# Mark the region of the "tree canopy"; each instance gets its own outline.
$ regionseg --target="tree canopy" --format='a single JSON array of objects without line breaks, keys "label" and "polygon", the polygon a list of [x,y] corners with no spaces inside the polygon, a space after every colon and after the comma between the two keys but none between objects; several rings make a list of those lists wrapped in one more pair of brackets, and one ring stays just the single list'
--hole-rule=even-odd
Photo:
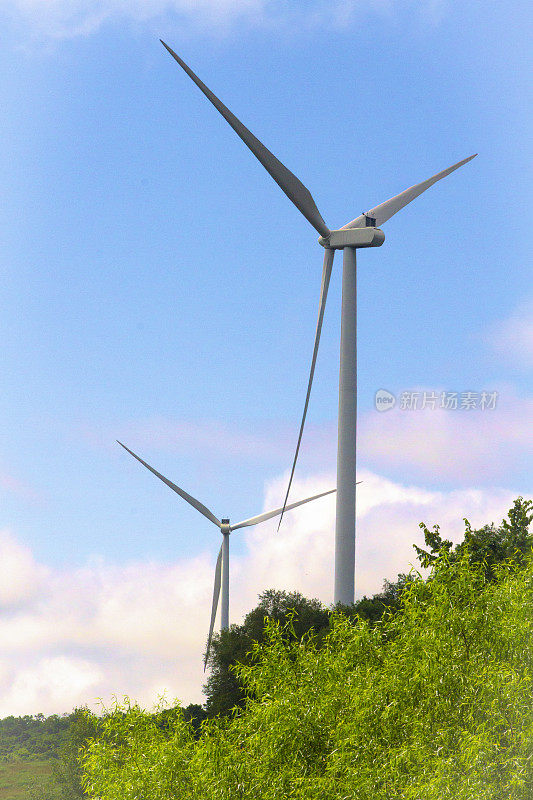
[{"label": "tree canopy", "polygon": [[[207,717],[237,713],[245,705],[246,691],[238,671],[234,670],[237,664],[249,664],[253,642],[263,642],[265,620],[280,622],[286,637],[300,640],[311,633],[318,644],[329,628],[332,610],[325,607],[317,599],[309,600],[297,592],[276,591],[271,589],[259,595],[259,604],[247,614],[242,625],[233,625],[227,630],[213,635],[209,660],[210,675],[204,687]],[[426,550],[414,545],[422,567],[429,568],[445,553],[452,562],[467,553],[470,563],[482,564],[488,579],[495,580],[495,566],[511,558],[520,561],[531,551],[533,538],[528,530],[533,518],[533,503],[519,496],[500,525],[488,524],[474,531],[466,518],[464,540],[454,547],[452,542],[441,537],[438,524],[431,530],[423,523],[419,523],[425,538]],[[403,591],[413,579],[411,574],[400,573],[395,581],[384,580],[383,590],[369,598],[365,596],[354,604],[337,609],[353,620],[360,617],[374,624],[385,614],[401,609]],[[290,617],[291,625],[285,626]]]},{"label": "tree canopy", "polygon": [[39,759],[46,759],[55,756],[58,750],[67,739],[72,719],[71,715],[52,715],[46,718],[43,714],[39,713],[34,715],[27,715],[19,717],[9,716],[0,720],[0,761],[5,761]]},{"label": "tree canopy", "polygon": [[329,612],[317,599],[309,600],[297,592],[278,591],[270,589],[259,595],[259,604],[247,614],[242,625],[232,625],[229,629],[213,634],[209,659],[210,675],[204,687],[204,693],[206,697],[206,711],[209,717],[228,714],[244,706],[246,694],[243,684],[234,668],[237,663],[246,663],[254,642],[263,641],[265,618],[284,625],[291,618],[292,626],[286,629],[286,636],[300,638],[312,629],[317,632],[327,628],[329,621]]},{"label": "tree canopy", "polygon": [[471,563],[482,564],[487,578],[494,581],[496,575],[495,566],[509,559],[522,563],[533,547],[533,538],[529,531],[529,527],[533,519],[533,501],[524,499],[520,496],[514,502],[508,513],[508,519],[503,519],[500,525],[488,524],[477,530],[473,530],[468,520],[464,517],[465,533],[463,541],[454,547],[452,542],[441,538],[439,525],[434,525],[432,531],[423,523],[419,524],[424,533],[425,543],[429,551],[413,545],[423,568],[432,566],[442,554],[449,554],[452,562],[466,553]]}]

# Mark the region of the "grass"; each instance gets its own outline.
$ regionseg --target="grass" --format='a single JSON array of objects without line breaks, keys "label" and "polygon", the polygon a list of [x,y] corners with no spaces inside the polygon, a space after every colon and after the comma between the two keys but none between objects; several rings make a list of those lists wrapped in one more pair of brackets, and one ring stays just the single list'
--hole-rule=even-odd
[{"label": "grass", "polygon": [[48,779],[51,774],[51,766],[50,762],[42,761],[19,761],[10,763],[0,763],[0,800],[27,800],[28,796],[26,789],[31,784],[36,786]]}]

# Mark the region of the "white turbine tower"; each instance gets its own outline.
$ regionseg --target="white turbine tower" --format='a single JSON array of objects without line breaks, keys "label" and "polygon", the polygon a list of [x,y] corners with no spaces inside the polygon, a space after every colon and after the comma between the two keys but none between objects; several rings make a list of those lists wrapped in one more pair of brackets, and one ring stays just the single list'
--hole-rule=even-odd
[{"label": "white turbine tower", "polygon": [[[122,443],[118,442],[124,449],[173,490],[220,529],[223,538],[216,564],[215,571],[211,616],[207,647],[204,662],[204,670],[207,663],[220,592],[222,587],[221,618],[221,630],[229,628],[229,537],[232,531],[245,527],[257,525],[282,513],[283,507],[250,518],[235,524],[231,524],[229,519],[219,519],[202,503],[166,478],[147,463]],[[337,490],[333,489],[285,506],[285,510],[289,510],[319,498],[331,494]]]},{"label": "white turbine tower", "polygon": [[380,247],[386,238],[380,226],[432,185],[472,159],[476,154],[465,159],[364,213],[338,230],[330,230],[324,221],[309,191],[232,113],[203,83],[171,48],[161,42],[168,51],[220,113],[261,163],[292,202],[320,235],[319,242],[325,249],[318,318],[309,380],[297,445],[284,505],[285,509],[293,477],[305,422],[314,373],[325,306],[335,249],[343,249],[343,264],[339,396],[334,598],[335,603],[350,604],[354,602],[355,580],[355,507],[357,386],[356,375],[356,248]]}]

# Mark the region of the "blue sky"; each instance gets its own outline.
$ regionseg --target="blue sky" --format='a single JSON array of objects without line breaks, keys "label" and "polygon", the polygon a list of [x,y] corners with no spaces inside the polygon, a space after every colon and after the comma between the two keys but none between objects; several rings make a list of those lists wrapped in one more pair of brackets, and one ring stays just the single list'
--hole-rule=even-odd
[{"label": "blue sky", "polygon": [[[198,619],[208,621],[211,574],[219,544],[215,529],[150,476],[113,442],[117,437],[223,517],[245,518],[281,500],[302,406],[316,318],[322,257],[316,234],[160,45],[164,38],[263,142],[309,187],[329,227],[340,226],[363,211],[476,151],[478,158],[434,187],[383,227],[388,238],[381,249],[359,254],[359,361],[360,467],[369,488],[376,530],[388,520],[414,542],[422,503],[428,524],[472,514],[479,523],[502,517],[514,495],[531,495],[531,431],[533,346],[531,272],[531,63],[527,3],[388,2],[282,3],[261,2],[191,3],[138,0],[126,8],[117,0],[36,3],[2,0],[0,10],[4,41],[0,54],[2,230],[0,257],[2,372],[0,447],[0,492],[5,546],[22,571],[5,598],[6,620],[48,630],[36,609],[41,585],[73,588],[98,569],[133,588],[144,564],[186,575],[188,563],[207,570]],[[41,658],[43,675],[28,674],[28,685],[41,686],[60,658],[73,692],[54,695],[45,711],[67,710],[86,693],[133,690],[119,667],[131,647],[143,649],[135,691],[146,700],[156,684],[195,700],[200,680],[192,665],[189,682],[151,667],[144,641],[114,652],[98,630],[89,642],[73,634],[46,646],[33,637],[15,644],[0,673],[0,713],[29,713],[14,682],[15,668]],[[336,260],[295,496],[334,482],[341,259]],[[496,411],[375,412],[374,393],[382,387],[390,391],[499,391]],[[390,564],[371,548],[359,561],[362,587],[369,591],[407,565],[403,544]],[[329,603],[330,575],[313,583],[284,572],[284,579]],[[231,544],[244,573],[256,541],[243,536]],[[200,663],[203,634],[174,644]],[[235,620],[255,601],[235,585]],[[385,485],[404,510],[379,508]],[[331,511],[320,534],[332,551]],[[74,676],[91,674],[91,665],[104,677],[93,685]],[[288,522],[287,541],[300,524]],[[113,662],[113,684],[103,663]]]}]

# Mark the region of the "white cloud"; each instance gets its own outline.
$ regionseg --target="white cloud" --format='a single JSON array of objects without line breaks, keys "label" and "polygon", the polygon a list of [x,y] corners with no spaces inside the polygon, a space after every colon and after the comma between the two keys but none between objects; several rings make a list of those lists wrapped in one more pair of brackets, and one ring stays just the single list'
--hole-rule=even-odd
[{"label": "white cloud", "polygon": [[[533,397],[518,397],[510,387],[499,387],[496,409],[450,410],[438,409],[401,410],[398,406],[386,412],[371,411],[361,417],[359,447],[361,459],[379,469],[387,465],[388,470],[401,468],[408,469],[410,474],[438,479],[453,479],[454,483],[487,483],[497,479],[503,480],[510,471],[528,463],[533,447]],[[421,398],[425,389],[417,388]],[[493,391],[496,387],[485,387]]]},{"label": "white cloud", "polygon": [[533,301],[522,305],[507,319],[495,326],[490,335],[491,344],[497,352],[503,355],[513,363],[526,369],[533,367]]},{"label": "white cloud", "polygon": [[[107,705],[114,695],[131,694],[150,706],[164,687],[170,697],[178,696],[187,702],[201,699],[201,687],[204,679],[201,658],[204,645],[212,584],[213,562],[205,553],[195,558],[168,565],[152,563],[136,563],[119,566],[93,561],[82,569],[49,572],[47,584],[33,602],[15,611],[4,608],[0,616],[0,633],[5,657],[3,677],[0,669],[0,715],[35,712],[51,713],[70,710],[75,704],[86,703],[95,706],[97,698],[102,697]],[[64,677],[64,693],[46,677],[53,674],[51,665],[59,658]],[[31,699],[27,702],[19,703],[25,691]],[[44,688],[40,693],[36,688],[41,680]],[[30,670],[26,665],[36,663]]]},{"label": "white cloud", "polygon": [[[367,470],[360,470],[358,476],[363,482],[358,489],[357,512],[357,566],[356,591],[358,596],[379,591],[385,578],[394,580],[399,572],[409,571],[409,564],[417,564],[412,543],[423,544],[423,537],[418,525],[422,520],[429,525],[440,524],[445,535],[459,542],[464,532],[463,516],[467,516],[474,526],[493,521],[500,522],[515,497],[509,490],[480,490],[472,489],[447,492],[429,491],[421,487],[404,485],[386,479]],[[268,523],[251,530],[247,537],[249,556],[240,566],[242,573],[235,576],[235,582],[241,586],[246,600],[242,613],[251,607],[257,594],[255,586],[300,590],[305,596],[318,598],[327,605],[332,602],[335,513],[335,498],[329,497],[287,515],[280,532],[276,534],[276,523]],[[297,482],[292,494],[295,498],[318,492],[335,484],[334,476]],[[279,479],[269,484],[266,506],[270,507],[278,501],[287,480]]]},{"label": "white cloud", "polygon": [[[167,564],[153,562],[113,565],[96,558],[79,569],[52,570],[36,563],[29,550],[10,537],[7,541],[23,579],[13,587],[33,585],[32,592],[20,591],[25,604],[9,605],[9,592],[0,609],[0,640],[3,646],[0,667],[0,715],[31,713],[61,713],[85,702],[96,709],[98,697],[108,706],[114,696],[128,695],[151,708],[165,689],[169,700],[176,698],[185,703],[202,701],[201,689],[204,679],[202,657],[210,612],[214,564],[217,550]],[[415,561],[412,542],[423,542],[418,522],[439,523],[444,535],[458,541],[465,529],[461,518],[466,515],[474,526],[502,519],[517,493],[507,490],[430,491],[418,485],[403,485],[364,470],[358,496],[357,579],[358,595],[379,592],[384,578],[393,579]],[[276,520],[233,534],[245,538],[245,554],[231,557],[231,621],[240,622],[246,612],[256,605],[258,594],[268,588],[297,590],[328,605],[332,602],[335,497],[328,497],[288,513],[278,534]],[[333,475],[322,475],[295,482],[293,497],[303,497],[334,486]],[[268,484],[264,507],[277,505],[287,477],[283,476]]]},{"label": "white cloud", "polygon": [[[204,35],[210,31],[223,31],[230,26],[246,24],[256,26],[280,26],[295,30],[295,23],[305,27],[327,25],[341,28],[349,26],[360,14],[368,14],[369,4],[358,0],[314,0],[306,4],[276,0],[0,0],[0,7],[30,27],[34,34],[53,39],[59,39],[92,34],[108,22],[117,21],[141,23],[157,20],[159,25],[178,20],[182,33],[184,25],[201,29]],[[372,9],[389,15],[394,7],[413,6],[423,19],[439,20],[443,0],[425,0],[416,4],[409,0],[371,0]]]},{"label": "white cloud", "polygon": [[23,604],[42,592],[44,584],[48,574],[48,569],[36,563],[30,549],[18,542],[8,530],[2,530],[0,534],[0,603],[3,607]]},{"label": "white cloud", "polygon": [[102,672],[98,666],[81,659],[68,658],[64,656],[39,659],[35,665],[19,671],[2,694],[0,701],[0,716],[46,713],[43,709],[71,709],[77,705],[83,705],[87,697],[97,685],[102,682]]}]

